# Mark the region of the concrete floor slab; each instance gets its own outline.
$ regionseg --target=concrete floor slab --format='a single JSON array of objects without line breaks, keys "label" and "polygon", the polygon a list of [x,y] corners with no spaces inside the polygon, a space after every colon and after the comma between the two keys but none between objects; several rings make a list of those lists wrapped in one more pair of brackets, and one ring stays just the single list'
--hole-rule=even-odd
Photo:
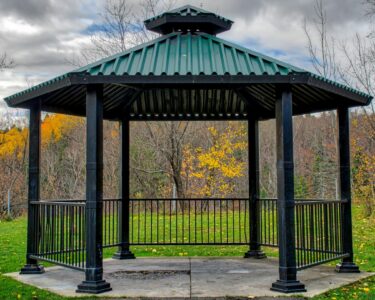
[{"label": "concrete floor slab", "polygon": [[[259,260],[236,258],[138,258],[134,260],[104,260],[104,278],[111,283],[113,290],[100,295],[110,297],[191,298],[214,298],[230,296],[237,297],[270,297],[286,295],[269,290],[271,285],[277,278],[278,268],[277,259],[265,259]],[[20,275],[16,273],[5,274],[23,282],[65,296],[75,296],[80,297],[86,295],[75,293],[77,285],[83,280],[84,276],[82,272],[59,267],[46,268],[46,273],[38,275]],[[298,279],[306,285],[307,291],[303,296],[310,297],[358,280],[374,274],[364,272],[357,274],[349,274],[335,273],[333,267],[325,266],[318,266],[298,272]]]}]

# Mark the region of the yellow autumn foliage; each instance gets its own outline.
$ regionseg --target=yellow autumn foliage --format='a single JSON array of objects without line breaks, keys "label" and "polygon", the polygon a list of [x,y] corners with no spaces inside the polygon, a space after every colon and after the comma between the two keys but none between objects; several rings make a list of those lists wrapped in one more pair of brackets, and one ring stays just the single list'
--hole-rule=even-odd
[{"label": "yellow autumn foliage", "polygon": [[[42,148],[50,143],[54,143],[58,141],[68,132],[73,129],[81,122],[84,120],[77,117],[57,114],[47,115],[44,119],[41,126],[41,138]],[[19,129],[14,127],[9,130],[0,133],[0,158],[4,158],[12,156],[16,156],[19,160],[23,157],[28,138],[28,128]]]},{"label": "yellow autumn foliage", "polygon": [[231,121],[228,127],[222,133],[213,127],[209,127],[208,130],[213,144],[207,149],[198,148],[193,150],[189,147],[184,148],[184,153],[183,176],[189,176],[195,182],[196,188],[192,188],[195,197],[211,197],[218,193],[222,198],[234,191],[235,186],[234,179],[244,176],[244,171],[246,166],[245,162],[241,161],[238,153],[247,149],[246,134],[245,127],[236,125]]},{"label": "yellow autumn foliage", "polygon": [[28,136],[28,129],[24,128],[25,129],[19,129],[14,127],[9,130],[4,132],[0,132],[0,158],[4,158],[12,156],[16,156],[20,160],[23,156],[25,151],[25,147]]},{"label": "yellow autumn foliage", "polygon": [[81,122],[83,122],[83,119],[77,117],[65,115],[57,114],[47,115],[44,120],[41,126],[42,145],[59,141],[65,134],[77,126]]}]

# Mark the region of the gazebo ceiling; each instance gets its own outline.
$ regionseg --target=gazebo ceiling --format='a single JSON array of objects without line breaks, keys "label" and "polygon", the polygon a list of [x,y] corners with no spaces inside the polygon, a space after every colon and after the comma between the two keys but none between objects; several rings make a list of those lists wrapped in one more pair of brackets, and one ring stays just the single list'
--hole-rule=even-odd
[{"label": "gazebo ceiling", "polygon": [[292,86],[294,115],[334,109],[341,105],[356,106],[369,104],[372,98],[368,95],[285,63],[211,35],[230,28],[232,22],[209,12],[190,6],[185,6],[144,22],[147,27],[158,32],[167,33],[152,41],[78,69],[11,96],[5,99],[9,106],[26,108],[37,99],[41,101],[43,111],[60,112],[85,116],[85,85],[90,84],[104,84],[104,116],[108,119],[119,119],[126,115],[133,119],[150,120],[185,119],[246,119],[249,113],[255,114],[261,119],[273,118],[277,86],[287,84]]}]

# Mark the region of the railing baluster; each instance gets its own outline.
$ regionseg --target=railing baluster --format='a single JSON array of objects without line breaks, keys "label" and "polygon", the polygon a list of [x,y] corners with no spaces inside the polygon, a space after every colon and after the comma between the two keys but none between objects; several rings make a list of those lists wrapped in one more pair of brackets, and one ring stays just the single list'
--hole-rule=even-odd
[{"label": "railing baluster", "polygon": [[242,224],[241,223],[241,200],[238,200],[238,215],[239,231],[239,241],[240,245],[242,241],[241,228]]},{"label": "railing baluster", "polygon": [[222,236],[222,200],[218,200],[220,201],[220,243],[223,243]]},{"label": "railing baluster", "polygon": [[195,239],[195,243],[197,243],[197,207],[196,203],[198,201],[194,199],[194,220],[195,226],[194,224]]},{"label": "railing baluster", "polygon": [[191,201],[188,201],[188,225],[189,223],[188,228],[188,242],[190,245],[191,241]]},{"label": "railing baluster", "polygon": [[166,212],[165,208],[166,200],[163,200],[163,240],[164,244],[166,242],[165,237],[165,227],[166,221],[165,223],[166,219]]}]

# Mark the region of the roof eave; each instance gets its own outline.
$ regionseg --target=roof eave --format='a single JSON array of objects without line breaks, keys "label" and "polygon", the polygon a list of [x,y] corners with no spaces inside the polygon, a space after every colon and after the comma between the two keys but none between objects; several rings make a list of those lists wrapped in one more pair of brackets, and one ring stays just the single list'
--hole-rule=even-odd
[{"label": "roof eave", "polygon": [[160,87],[173,86],[192,86],[196,87],[201,86],[216,86],[220,87],[224,85],[236,87],[252,84],[304,84],[327,91],[356,102],[358,106],[364,106],[371,103],[372,97],[363,93],[355,92],[351,89],[342,87],[341,85],[334,84],[329,81],[318,78],[317,76],[307,72],[292,73],[288,75],[189,75],[167,76],[121,75],[123,76],[113,75],[91,75],[84,73],[73,73],[68,74],[65,78],[56,81],[48,85],[39,87],[39,88],[26,93],[9,97],[4,99],[10,107],[21,107],[23,103],[35,99],[44,95],[62,88],[74,85],[101,84],[119,84],[138,87],[152,87],[156,86]]},{"label": "roof eave", "polygon": [[321,78],[316,75],[310,73],[306,84],[312,87],[318,88],[325,91],[330,92],[343,97],[349,99],[358,103],[358,106],[366,106],[370,104],[373,98],[372,96],[345,86],[324,78]]},{"label": "roof eave", "polygon": [[68,72],[67,76],[59,80],[57,80],[47,85],[41,86],[40,87],[33,90],[29,91],[23,93],[23,92],[4,98],[4,100],[7,104],[8,106],[13,107],[18,107],[23,103],[37,98],[54,91],[58,90],[62,88],[67,87],[72,85],[72,80],[71,82],[72,74]]}]

